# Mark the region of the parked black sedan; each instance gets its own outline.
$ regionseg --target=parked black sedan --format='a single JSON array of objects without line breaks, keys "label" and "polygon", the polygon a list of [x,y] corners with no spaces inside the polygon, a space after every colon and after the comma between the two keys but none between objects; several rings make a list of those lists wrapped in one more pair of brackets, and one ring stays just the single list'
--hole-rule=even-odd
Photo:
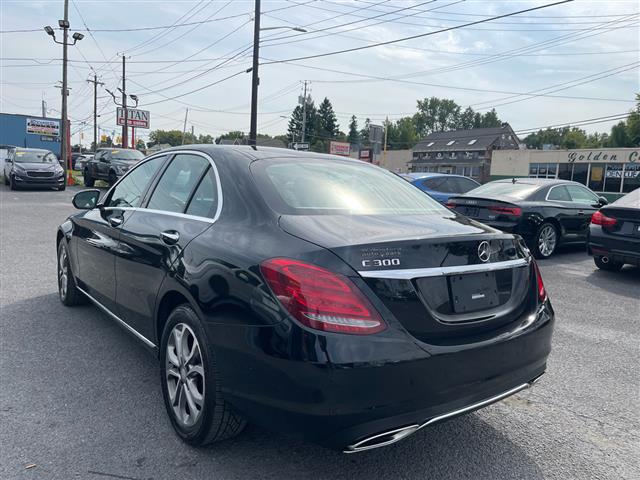
[{"label": "parked black sedan", "polygon": [[618,271],[626,264],[640,266],[640,189],[636,189],[611,204],[604,207],[592,216],[587,243],[588,253],[593,256],[596,266],[603,270]]},{"label": "parked black sedan", "polygon": [[100,201],[98,190],[86,190],[75,195],[73,204],[84,211],[70,217],[57,231],[59,295],[65,306],[89,299],[159,356],[164,401],[175,430],[188,444],[201,445],[237,435],[247,421],[280,431],[299,433],[310,439],[351,453],[391,444],[435,422],[478,409],[526,388],[545,371],[555,317],[535,262],[517,237],[494,230],[452,212],[392,173],[357,160],[280,149],[204,146],[167,149],[141,162],[116,183]]},{"label": "parked black sedan", "polygon": [[585,243],[592,214],[607,203],[606,199],[597,195],[583,185],[573,181],[547,179],[516,178],[508,180],[500,180],[487,183],[461,196],[452,197],[447,204],[448,207],[473,219],[503,231],[516,233],[522,236],[537,258],[547,258],[553,254],[559,244]]}]

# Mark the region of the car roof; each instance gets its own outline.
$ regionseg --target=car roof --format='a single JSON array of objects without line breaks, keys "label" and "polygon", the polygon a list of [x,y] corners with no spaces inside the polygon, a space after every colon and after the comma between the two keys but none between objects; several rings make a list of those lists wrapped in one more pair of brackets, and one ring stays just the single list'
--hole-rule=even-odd
[{"label": "car roof", "polygon": [[545,186],[566,184],[569,185],[575,184],[584,186],[583,184],[569,180],[559,179],[547,179],[539,178],[519,177],[515,177],[510,179],[504,179],[496,180],[487,183],[515,183],[529,185],[537,185],[541,187]]},{"label": "car roof", "polygon": [[426,178],[447,177],[466,178],[470,178],[463,175],[454,174],[450,174],[442,172],[413,172],[411,173],[404,174],[416,180]]},{"label": "car roof", "polygon": [[49,150],[45,149],[31,148],[19,147],[15,147],[16,152],[17,151],[30,152],[46,152],[53,153]]}]

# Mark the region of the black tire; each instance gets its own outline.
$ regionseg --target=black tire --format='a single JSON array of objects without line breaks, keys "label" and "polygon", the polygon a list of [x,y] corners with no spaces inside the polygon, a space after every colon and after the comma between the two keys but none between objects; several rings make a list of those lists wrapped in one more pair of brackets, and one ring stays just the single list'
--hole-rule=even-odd
[{"label": "black tire", "polygon": [[[67,247],[65,241],[61,240],[58,247],[57,254],[57,268],[58,290],[60,301],[66,306],[73,306],[85,303],[86,298],[77,287],[70,266]],[[63,263],[66,270],[66,277],[63,276]],[[66,288],[63,289],[63,283],[66,283]]]},{"label": "black tire", "polygon": [[83,173],[84,185],[87,187],[93,187],[95,182],[95,180],[89,175],[88,170],[85,169]]},{"label": "black tire", "polygon": [[[192,308],[186,303],[175,308],[169,316],[165,325],[160,346],[160,374],[163,395],[165,406],[175,431],[187,443],[194,446],[202,446],[234,437],[242,431],[246,424],[245,419],[236,412],[232,408],[223,398],[220,377],[217,367],[216,356],[200,320]],[[183,371],[188,372],[188,362],[179,363],[185,367],[179,367],[181,380],[177,381],[175,376],[168,375],[168,366],[176,363],[169,360],[168,345],[174,329],[182,329],[197,340],[200,355],[194,354],[192,358],[199,358],[204,372],[204,380],[201,384],[203,401],[201,409],[196,411],[197,419],[191,426],[187,426],[183,421],[179,420],[169,393],[169,379],[176,384],[175,392],[176,408],[179,403],[180,395],[185,395],[186,385],[180,390],[181,382],[188,381],[188,373],[183,375]],[[173,358],[178,358],[177,350],[173,348]]]},{"label": "black tire", "polygon": [[13,191],[17,190],[18,188],[16,184],[15,183],[14,177],[10,176],[9,179],[10,189]]},{"label": "black tire", "polygon": [[621,270],[623,266],[623,263],[617,262],[612,261],[614,260],[610,260],[605,263],[602,256],[594,256],[594,262],[596,266],[600,269],[607,271],[611,271],[616,272]]},{"label": "black tire", "polygon": [[118,179],[115,173],[116,172],[110,171],[108,177],[108,183],[110,187],[114,185],[117,181]]},{"label": "black tire", "polygon": [[540,259],[545,259],[551,257],[556,250],[560,240],[560,235],[556,226],[549,222],[543,222],[539,227],[532,241],[531,249],[535,258]]}]

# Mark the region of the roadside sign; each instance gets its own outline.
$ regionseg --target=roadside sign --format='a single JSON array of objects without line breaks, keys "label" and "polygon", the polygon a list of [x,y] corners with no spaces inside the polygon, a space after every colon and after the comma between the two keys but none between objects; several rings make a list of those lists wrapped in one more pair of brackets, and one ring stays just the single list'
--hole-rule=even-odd
[{"label": "roadside sign", "polygon": [[60,123],[58,120],[54,120],[35,118],[26,118],[26,133],[44,136],[55,137],[59,137],[60,133]]},{"label": "roadside sign", "polygon": [[331,154],[343,156],[350,156],[350,143],[346,142],[331,141],[329,145],[329,153]]},{"label": "roadside sign", "polygon": [[[131,108],[127,108],[127,125],[130,127],[149,129],[150,127],[150,112]],[[117,107],[116,115],[117,119],[117,125],[122,126],[124,125],[124,109],[121,107]]]},{"label": "roadside sign", "polygon": [[373,153],[372,149],[368,148],[364,149],[361,149],[359,153],[359,159],[367,162],[371,163],[373,158]]},{"label": "roadside sign", "polygon": [[308,151],[310,146],[309,143],[303,143],[295,142],[297,143],[290,144],[292,149],[302,151]]}]

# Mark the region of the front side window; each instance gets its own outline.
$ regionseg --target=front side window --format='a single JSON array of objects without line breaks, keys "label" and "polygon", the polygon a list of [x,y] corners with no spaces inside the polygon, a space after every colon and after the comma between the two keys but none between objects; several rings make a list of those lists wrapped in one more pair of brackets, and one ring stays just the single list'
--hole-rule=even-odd
[{"label": "front side window", "polygon": [[202,178],[205,171],[210,165],[207,159],[200,156],[188,154],[178,154],[171,162],[162,175],[148,203],[147,208],[151,209],[177,213],[184,213],[190,196]]},{"label": "front side window", "polygon": [[431,198],[396,175],[383,169],[356,162],[324,160],[320,161],[309,161],[303,158],[282,161],[268,160],[254,162],[251,169],[261,193],[271,208],[278,213],[296,215],[398,215],[427,214],[452,215],[450,211]]},{"label": "front side window", "polygon": [[572,201],[576,203],[589,204],[594,204],[598,202],[598,197],[593,193],[585,188],[579,186],[573,185],[568,185],[567,188],[571,197]]},{"label": "front side window", "polygon": [[143,195],[151,180],[167,157],[163,156],[153,158],[141,164],[130,172],[116,185],[112,191],[109,199],[106,203],[105,207],[138,207],[141,203]]}]

